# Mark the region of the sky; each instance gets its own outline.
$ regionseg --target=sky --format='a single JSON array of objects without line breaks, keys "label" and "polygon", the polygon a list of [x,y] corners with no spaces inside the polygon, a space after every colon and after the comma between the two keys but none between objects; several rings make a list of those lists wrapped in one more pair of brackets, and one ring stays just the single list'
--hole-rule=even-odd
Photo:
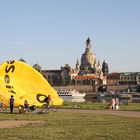
[{"label": "sky", "polygon": [[0,63],[9,60],[17,60],[21,58],[25,59],[27,63],[33,66],[36,62],[40,65],[42,69],[51,70],[59,69],[66,64],[69,64],[74,69],[78,57],[79,61],[83,53],[84,53],[86,45],[86,40],[89,36],[93,45],[92,50],[96,55],[97,61],[99,58],[101,64],[105,59],[109,66],[109,72],[140,72],[140,20],[140,0],[0,0]]}]

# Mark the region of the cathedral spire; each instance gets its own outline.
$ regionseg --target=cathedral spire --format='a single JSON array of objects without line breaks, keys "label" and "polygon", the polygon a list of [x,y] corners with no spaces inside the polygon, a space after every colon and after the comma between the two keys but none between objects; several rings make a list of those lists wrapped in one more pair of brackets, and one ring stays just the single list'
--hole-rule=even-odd
[{"label": "cathedral spire", "polygon": [[79,59],[77,57],[77,61],[76,64],[79,65]]},{"label": "cathedral spire", "polygon": [[79,59],[77,57],[76,65],[76,69],[79,69],[80,67]]}]

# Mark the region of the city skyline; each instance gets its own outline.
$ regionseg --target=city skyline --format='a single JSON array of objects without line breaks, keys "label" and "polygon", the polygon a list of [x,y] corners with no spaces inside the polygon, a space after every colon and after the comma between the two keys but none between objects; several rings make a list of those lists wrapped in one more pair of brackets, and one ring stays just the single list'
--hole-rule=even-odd
[{"label": "city skyline", "polygon": [[139,29],[140,21],[140,10],[139,8],[140,4],[140,0],[118,0],[114,1],[108,0],[105,1],[101,0],[76,0],[78,1],[70,0],[67,1],[61,0],[59,2],[56,0],[44,0],[40,1],[36,0],[26,0],[22,1],[14,0],[12,1],[9,0],[5,1],[0,1],[0,16],[1,20],[0,25],[0,63],[9,60],[13,59],[17,60],[21,58],[21,57],[26,60],[28,64],[33,65],[37,63],[44,69],[58,69],[68,63],[74,69],[78,57],[80,61],[80,59],[85,50],[86,44],[86,39],[90,37],[92,44],[92,49],[96,56],[97,60],[99,59],[101,63],[106,60],[109,66],[109,72],[140,72],[140,65],[138,61],[140,58],[139,51],[140,53],[140,27]]}]

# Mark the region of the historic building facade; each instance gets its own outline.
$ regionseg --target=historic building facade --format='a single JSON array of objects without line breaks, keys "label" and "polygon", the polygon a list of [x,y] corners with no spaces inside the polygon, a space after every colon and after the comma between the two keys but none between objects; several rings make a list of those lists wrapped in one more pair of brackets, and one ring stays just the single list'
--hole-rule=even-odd
[{"label": "historic building facade", "polygon": [[115,72],[117,73],[109,73],[107,77],[107,85],[139,85],[140,83],[140,72],[123,72],[119,73]]},{"label": "historic building facade", "polygon": [[140,84],[140,72],[122,72],[124,73],[120,73],[119,85],[120,84],[124,84],[135,85]]},{"label": "historic building facade", "polygon": [[107,85],[118,85],[119,83],[120,77],[120,73],[114,72],[113,73],[109,73],[107,76]]},{"label": "historic building facade", "polygon": [[100,63],[100,61],[99,59],[97,63],[97,61],[96,56],[92,49],[92,47],[93,47],[90,39],[89,37],[86,41],[86,47],[84,52],[81,57],[81,64],[77,59],[77,61],[76,65],[77,75],[73,76],[72,79],[73,83],[76,84],[84,84],[93,85],[97,84],[102,83],[103,76],[102,67]]},{"label": "historic building facade", "polygon": [[91,85],[93,86],[101,84],[106,84],[106,77],[108,73],[108,66],[105,60],[101,66],[100,61],[99,59],[98,62],[95,54],[92,49],[93,46],[89,37],[86,41],[86,45],[85,50],[81,57],[81,61],[79,63],[79,59],[77,59],[75,68],[72,68],[67,64],[64,66],[59,70],[41,70],[42,75],[46,78],[51,85],[56,86],[74,85]]}]

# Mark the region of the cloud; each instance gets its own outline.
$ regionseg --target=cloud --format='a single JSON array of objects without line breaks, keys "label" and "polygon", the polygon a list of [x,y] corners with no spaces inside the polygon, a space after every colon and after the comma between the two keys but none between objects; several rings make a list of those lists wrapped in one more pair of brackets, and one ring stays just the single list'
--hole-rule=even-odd
[{"label": "cloud", "polygon": [[16,41],[16,45],[17,44],[20,46],[26,47],[30,45],[23,43],[25,42],[20,41]]}]

